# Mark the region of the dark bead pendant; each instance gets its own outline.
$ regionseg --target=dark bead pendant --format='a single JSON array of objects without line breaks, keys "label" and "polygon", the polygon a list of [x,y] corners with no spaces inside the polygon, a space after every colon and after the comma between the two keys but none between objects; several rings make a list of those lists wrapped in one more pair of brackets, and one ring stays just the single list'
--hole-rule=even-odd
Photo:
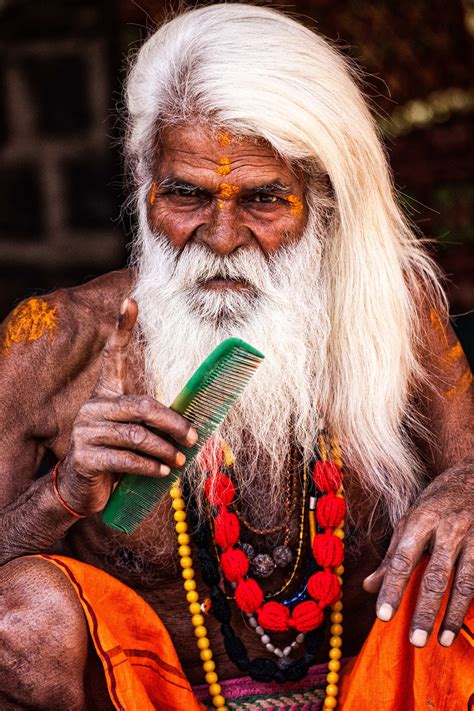
[{"label": "dark bead pendant", "polygon": [[288,566],[292,562],[293,558],[293,554],[289,547],[284,545],[280,545],[274,549],[272,555],[274,563],[279,567],[284,568]]},{"label": "dark bead pendant", "polygon": [[266,578],[270,576],[274,571],[276,566],[272,558],[269,554],[258,554],[251,562],[251,567],[252,571],[256,577],[262,578]]},{"label": "dark bead pendant", "polygon": [[252,545],[248,543],[242,543],[241,546],[242,549],[245,553],[250,561],[252,561],[255,557],[255,551]]}]

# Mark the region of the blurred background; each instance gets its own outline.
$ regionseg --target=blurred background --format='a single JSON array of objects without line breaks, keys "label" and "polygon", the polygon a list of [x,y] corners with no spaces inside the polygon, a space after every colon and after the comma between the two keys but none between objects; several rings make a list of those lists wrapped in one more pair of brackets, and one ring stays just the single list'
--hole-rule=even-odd
[{"label": "blurred background", "polygon": [[[119,146],[121,127],[117,117],[127,53],[137,47],[175,2],[151,0],[0,0],[0,319],[24,297],[79,283],[126,263],[131,218],[119,216],[126,195]],[[474,104],[473,71],[474,0],[307,0],[290,4],[266,3],[306,18],[305,22],[330,38],[368,73],[367,92],[376,110],[405,210],[425,236],[437,239],[432,252],[446,273],[453,321],[472,363],[474,356],[474,288],[471,276],[474,259]]]}]

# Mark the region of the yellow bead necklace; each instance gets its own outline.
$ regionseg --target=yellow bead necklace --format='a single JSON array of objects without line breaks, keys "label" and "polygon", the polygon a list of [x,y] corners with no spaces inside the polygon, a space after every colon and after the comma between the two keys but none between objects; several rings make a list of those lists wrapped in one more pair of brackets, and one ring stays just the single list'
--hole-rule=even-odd
[{"label": "yellow bead necklace", "polygon": [[178,482],[171,487],[170,492],[174,514],[175,528],[179,547],[178,552],[184,581],[183,585],[185,590],[195,636],[203,665],[205,677],[214,708],[226,710],[226,702],[219,684],[209,640],[201,611],[201,605],[199,601],[199,595],[196,589],[195,574],[191,552],[186,513],[186,506]]}]

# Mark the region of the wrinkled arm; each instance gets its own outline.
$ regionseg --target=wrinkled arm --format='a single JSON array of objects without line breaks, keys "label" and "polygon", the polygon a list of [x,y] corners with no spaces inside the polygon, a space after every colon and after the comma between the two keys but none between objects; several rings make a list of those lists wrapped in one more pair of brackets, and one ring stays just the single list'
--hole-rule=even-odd
[{"label": "wrinkled arm", "polygon": [[1,434],[0,465],[0,564],[24,554],[46,550],[62,538],[75,519],[62,508],[54,495],[50,473],[35,482],[34,478],[45,450],[43,442],[54,440],[55,428],[51,388],[52,376],[57,366],[56,377],[61,378],[60,361],[56,364],[53,336],[56,338],[57,306],[46,300],[34,299],[19,305],[0,328],[0,430]]},{"label": "wrinkled arm", "polygon": [[[61,506],[53,493],[52,477],[49,473],[38,480],[30,482],[22,493],[3,509],[0,515],[0,565],[22,555],[45,551],[62,538],[76,519]],[[14,472],[14,465],[12,461],[7,472],[11,476]],[[2,463],[4,468],[6,464],[5,456]]]},{"label": "wrinkled arm", "polygon": [[[41,451],[37,442],[54,442],[60,428],[55,421],[55,409],[64,420],[61,404],[55,406],[51,393],[57,392],[64,403],[66,386],[71,386],[71,366],[65,363],[63,347],[48,348],[45,356],[28,346],[15,349],[4,361],[3,390],[6,397],[10,396],[10,407],[3,410],[3,423],[8,432],[0,459],[0,466],[3,470],[3,500],[6,504],[0,523],[0,563],[20,555],[45,550],[60,539],[77,518],[100,512],[107,502],[118,476],[124,473],[156,477],[168,475],[171,466],[183,466],[186,459],[179,446],[193,446],[199,437],[187,420],[150,397],[126,393],[130,341],[137,316],[137,303],[126,298],[115,326],[111,329],[98,361],[100,368],[92,392],[84,393],[70,428],[62,427],[62,434],[68,433],[68,450],[58,469],[57,489],[53,488],[51,473],[37,481],[32,481]],[[81,348],[70,348],[76,355],[76,372],[82,372],[90,350],[85,347],[85,359],[81,357]],[[47,379],[37,378],[42,365],[46,364]],[[19,393],[12,394],[14,381],[22,384]]]},{"label": "wrinkled arm", "polygon": [[396,612],[409,579],[423,552],[428,549],[430,557],[421,585],[409,633],[411,642],[418,647],[424,646],[433,628],[434,622],[452,575],[454,575],[448,606],[437,638],[443,646],[450,646],[458,633],[474,593],[474,465],[471,428],[472,418],[471,373],[459,343],[447,322],[436,311],[431,310],[426,326],[426,340],[425,361],[430,380],[421,396],[421,408],[431,433],[431,439],[422,450],[427,471],[433,479],[395,529],[388,551],[381,565],[363,584],[369,592],[378,592],[377,616],[384,621],[391,619]]}]

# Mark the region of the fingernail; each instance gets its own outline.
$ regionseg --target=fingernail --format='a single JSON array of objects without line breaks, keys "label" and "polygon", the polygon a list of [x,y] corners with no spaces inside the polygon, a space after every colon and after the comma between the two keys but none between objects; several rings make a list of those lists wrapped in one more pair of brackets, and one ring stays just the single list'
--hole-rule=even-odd
[{"label": "fingernail", "polygon": [[198,440],[198,435],[197,431],[193,428],[190,428],[190,429],[186,437],[186,442],[189,446],[193,446]]},{"label": "fingernail", "polygon": [[160,473],[164,476],[169,474],[171,470],[169,466],[163,464],[161,465],[160,466]]},{"label": "fingernail", "polygon": [[120,309],[120,314],[123,315],[126,311],[128,306],[129,300],[127,297],[122,303]]},{"label": "fingernail", "polygon": [[428,634],[425,630],[419,629],[415,629],[412,634],[410,638],[411,643],[416,647],[423,647],[426,645]]},{"label": "fingernail", "polygon": [[382,621],[388,621],[392,618],[393,614],[393,609],[391,605],[387,603],[383,603],[379,608],[377,612],[377,617]]},{"label": "fingernail", "polygon": [[180,452],[176,455],[176,456],[175,460],[178,467],[180,467],[184,465],[186,461],[186,458],[184,454]]},{"label": "fingernail", "polygon": [[455,633],[449,630],[444,630],[446,631],[443,631],[439,639],[440,644],[445,647],[450,647],[453,642],[455,638]]}]

